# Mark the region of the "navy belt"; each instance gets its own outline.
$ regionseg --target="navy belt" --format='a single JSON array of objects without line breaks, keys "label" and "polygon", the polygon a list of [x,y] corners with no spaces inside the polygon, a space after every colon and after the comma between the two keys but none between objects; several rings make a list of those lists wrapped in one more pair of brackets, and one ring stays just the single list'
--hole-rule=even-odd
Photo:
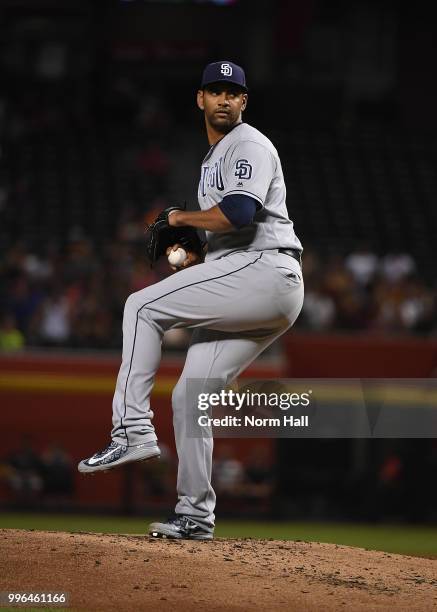
[{"label": "navy belt", "polygon": [[288,255],[292,257],[296,260],[297,260],[301,267],[302,265],[301,257],[301,253],[299,250],[295,249],[291,249],[279,248],[277,252]]}]

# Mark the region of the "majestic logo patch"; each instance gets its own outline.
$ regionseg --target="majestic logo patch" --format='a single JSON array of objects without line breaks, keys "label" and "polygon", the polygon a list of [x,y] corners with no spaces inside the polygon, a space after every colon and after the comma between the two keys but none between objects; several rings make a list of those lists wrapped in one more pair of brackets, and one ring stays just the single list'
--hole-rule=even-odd
[{"label": "majestic logo patch", "polygon": [[225,76],[231,76],[233,72],[233,70],[231,66],[227,63],[222,63],[221,66],[221,73]]},{"label": "majestic logo patch", "polygon": [[252,175],[252,166],[248,161],[247,159],[239,159],[236,163],[236,167],[235,176],[236,176],[240,179],[250,179]]}]

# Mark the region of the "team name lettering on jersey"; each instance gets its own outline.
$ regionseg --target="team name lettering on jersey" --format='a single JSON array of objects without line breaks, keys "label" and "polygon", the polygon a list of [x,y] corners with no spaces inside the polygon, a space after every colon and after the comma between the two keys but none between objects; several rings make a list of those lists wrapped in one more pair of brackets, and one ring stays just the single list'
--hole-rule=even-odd
[{"label": "team name lettering on jersey", "polygon": [[222,170],[223,158],[221,157],[211,166],[202,166],[201,179],[200,184],[201,192],[202,196],[206,196],[207,188],[216,188],[220,191],[224,191],[224,184],[222,174]]}]

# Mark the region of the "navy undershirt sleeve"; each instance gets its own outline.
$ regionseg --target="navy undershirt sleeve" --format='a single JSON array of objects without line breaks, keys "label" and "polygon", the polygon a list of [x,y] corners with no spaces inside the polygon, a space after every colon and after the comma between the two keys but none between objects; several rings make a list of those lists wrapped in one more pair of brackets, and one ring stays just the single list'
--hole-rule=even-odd
[{"label": "navy undershirt sleeve", "polygon": [[220,209],[234,227],[238,229],[246,225],[249,225],[253,221],[258,205],[257,201],[252,197],[242,194],[232,194],[224,197],[218,205]]}]

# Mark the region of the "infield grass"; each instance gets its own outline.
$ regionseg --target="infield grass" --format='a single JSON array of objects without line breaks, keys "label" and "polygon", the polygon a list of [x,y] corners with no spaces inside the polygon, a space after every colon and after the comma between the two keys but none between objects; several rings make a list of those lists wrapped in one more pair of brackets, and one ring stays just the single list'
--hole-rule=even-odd
[{"label": "infield grass", "polygon": [[[219,520],[216,529],[216,536],[220,538],[243,538],[314,541],[332,543],[402,554],[432,557],[437,557],[437,527],[394,524],[364,524],[354,523],[288,522],[225,520]],[[149,521],[156,520],[156,517],[141,518],[136,517],[54,514],[8,513],[0,513],[0,528],[8,528],[76,532],[81,531],[103,533],[146,534]]]}]

